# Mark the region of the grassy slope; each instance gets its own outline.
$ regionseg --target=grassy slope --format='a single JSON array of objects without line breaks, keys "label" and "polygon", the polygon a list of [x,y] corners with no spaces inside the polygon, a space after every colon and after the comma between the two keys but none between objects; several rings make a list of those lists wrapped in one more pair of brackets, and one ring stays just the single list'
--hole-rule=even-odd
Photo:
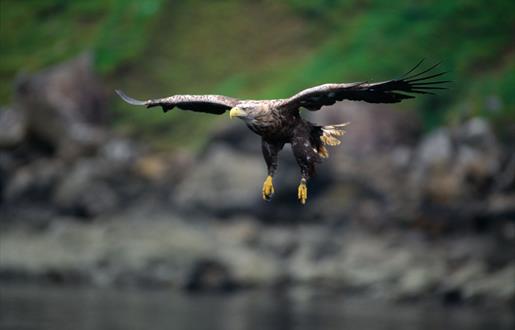
[{"label": "grassy slope", "polygon": [[[515,102],[513,94],[515,73],[514,67],[515,49],[512,42],[515,31],[515,2],[511,1],[459,0],[445,2],[400,0],[395,2],[378,0],[364,2],[354,1],[322,0],[311,2],[289,0],[298,11],[327,22],[334,27],[335,32],[304,67],[303,72],[307,72],[305,86],[311,81],[333,81],[342,76],[358,79],[380,79],[397,75],[418,59],[424,57],[433,62],[442,60],[444,69],[450,70],[449,78],[454,81],[451,91],[437,98],[420,98],[418,105],[427,126],[434,126],[445,120],[453,120],[474,114],[480,114],[495,117],[507,116],[514,120]],[[500,99],[499,107],[491,111],[484,105],[492,98]],[[338,13],[351,12],[349,20],[342,20]],[[319,8],[334,8],[327,11]],[[300,77],[292,77],[298,81]]]},{"label": "grassy slope", "polygon": [[[32,71],[67,58],[87,49],[95,51],[98,69],[108,81],[111,88],[122,87],[135,97],[155,96],[173,93],[222,93],[251,98],[283,97],[308,86],[329,81],[380,80],[395,76],[404,71],[420,58],[427,57],[429,61],[444,60],[444,68],[452,70],[450,77],[455,81],[451,91],[436,98],[422,98],[409,106],[416,105],[428,127],[476,114],[485,115],[500,123],[515,120],[515,55],[512,40],[515,33],[515,1],[460,0],[445,2],[400,0],[396,1],[321,0],[315,1],[289,0],[280,5],[273,1],[201,1],[121,0],[101,1],[0,1],[0,57],[0,102],[8,102],[11,81],[19,71]],[[218,126],[218,117],[179,112],[165,116],[158,112],[146,112],[115,102],[115,127],[163,144],[198,145],[205,139],[204,129]]]},{"label": "grassy slope", "polygon": [[[176,93],[194,94],[217,93],[246,98],[256,97],[258,91],[271,82],[266,78],[278,69],[309,56],[320,43],[320,31],[314,28],[315,24],[309,24],[291,14],[288,7],[270,1],[267,6],[258,5],[250,1],[246,2],[229,1],[208,3],[194,0],[186,2],[174,2],[166,4],[162,9],[163,14],[155,20],[153,30],[166,32],[151,34],[148,40],[148,47],[143,50],[140,57],[130,62],[112,75],[112,81],[116,82],[125,90],[136,97],[154,97]],[[226,116],[214,116],[178,111],[164,116],[158,110],[150,113],[117,102],[119,118],[118,127],[148,136],[158,135],[165,144],[190,144],[197,145],[204,140],[206,128],[216,129],[220,122],[226,120]],[[135,126],[133,122],[146,123],[143,128]],[[153,129],[149,133],[148,126]]]}]

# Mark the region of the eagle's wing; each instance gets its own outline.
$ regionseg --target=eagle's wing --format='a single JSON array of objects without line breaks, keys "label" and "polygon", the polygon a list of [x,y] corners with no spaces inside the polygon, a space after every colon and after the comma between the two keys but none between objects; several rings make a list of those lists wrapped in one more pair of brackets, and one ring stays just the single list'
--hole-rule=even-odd
[{"label": "eagle's wing", "polygon": [[404,99],[414,98],[415,96],[410,94],[432,94],[432,90],[446,89],[438,85],[449,82],[450,81],[429,81],[427,80],[441,76],[447,72],[428,73],[440,64],[434,65],[427,69],[415,74],[410,74],[417,69],[423,61],[423,60],[400,78],[376,83],[369,83],[365,82],[341,84],[326,84],[310,88],[302,91],[290,98],[282,100],[280,104],[278,105],[280,109],[288,109],[293,110],[302,107],[312,111],[318,110],[324,106],[331,105],[338,101],[347,100],[363,101],[371,103],[395,103],[400,102]]},{"label": "eagle's wing", "polygon": [[226,111],[231,109],[239,103],[238,99],[228,97],[220,95],[174,95],[169,97],[158,99],[153,99],[142,101],[131,98],[118,89],[114,91],[126,102],[133,105],[142,105],[148,108],[157,106],[161,106],[164,112],[166,112],[176,107],[183,110],[189,110],[197,112],[201,112],[215,114],[222,114]]}]

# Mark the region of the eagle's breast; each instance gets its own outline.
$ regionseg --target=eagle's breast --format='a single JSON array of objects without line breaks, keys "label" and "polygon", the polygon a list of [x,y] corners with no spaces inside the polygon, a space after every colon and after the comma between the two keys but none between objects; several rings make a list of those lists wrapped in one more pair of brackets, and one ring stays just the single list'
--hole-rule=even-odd
[{"label": "eagle's breast", "polygon": [[269,140],[289,140],[293,133],[296,123],[296,118],[291,114],[287,112],[282,112],[272,107],[270,107],[265,110],[263,110],[261,114],[250,121],[247,124],[250,129],[259,135]]}]

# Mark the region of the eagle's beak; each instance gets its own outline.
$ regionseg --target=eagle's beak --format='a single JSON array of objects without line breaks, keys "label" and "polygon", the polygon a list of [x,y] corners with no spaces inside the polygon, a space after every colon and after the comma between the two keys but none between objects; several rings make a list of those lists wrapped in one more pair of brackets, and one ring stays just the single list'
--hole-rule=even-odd
[{"label": "eagle's beak", "polygon": [[235,107],[231,109],[229,114],[231,119],[234,117],[243,117],[247,116],[247,113],[241,109],[237,107]]}]

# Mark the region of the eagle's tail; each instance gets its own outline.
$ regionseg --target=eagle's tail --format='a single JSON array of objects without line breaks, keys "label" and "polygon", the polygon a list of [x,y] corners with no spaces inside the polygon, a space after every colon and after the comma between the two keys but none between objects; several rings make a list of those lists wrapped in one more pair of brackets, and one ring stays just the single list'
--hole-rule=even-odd
[{"label": "eagle's tail", "polygon": [[344,128],[350,123],[342,123],[342,124],[322,126],[319,128],[321,129],[320,140],[322,142],[318,147],[318,154],[324,158],[327,158],[329,155],[328,151],[325,147],[325,145],[332,146],[337,146],[342,142],[338,138],[342,136],[346,133]]}]

